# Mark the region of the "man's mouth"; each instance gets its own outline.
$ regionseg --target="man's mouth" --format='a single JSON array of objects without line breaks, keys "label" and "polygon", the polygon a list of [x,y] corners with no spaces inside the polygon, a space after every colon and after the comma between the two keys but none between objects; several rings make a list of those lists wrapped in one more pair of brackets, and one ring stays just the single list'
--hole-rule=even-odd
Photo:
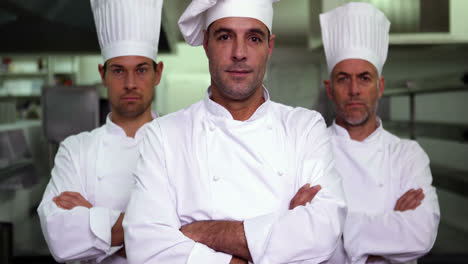
[{"label": "man's mouth", "polygon": [[226,72],[233,76],[238,77],[246,76],[247,75],[251,73],[251,71],[247,70],[227,70]]},{"label": "man's mouth", "polygon": [[346,106],[351,107],[355,107],[364,106],[365,104],[363,102],[359,101],[351,101],[347,103]]},{"label": "man's mouth", "polygon": [[141,98],[137,96],[123,96],[125,97],[121,97],[121,100],[128,102],[134,102],[139,100]]},{"label": "man's mouth", "polygon": [[246,65],[231,65],[225,69],[225,73],[226,72],[232,76],[235,77],[244,77],[249,74],[253,72],[253,69],[250,67]]}]

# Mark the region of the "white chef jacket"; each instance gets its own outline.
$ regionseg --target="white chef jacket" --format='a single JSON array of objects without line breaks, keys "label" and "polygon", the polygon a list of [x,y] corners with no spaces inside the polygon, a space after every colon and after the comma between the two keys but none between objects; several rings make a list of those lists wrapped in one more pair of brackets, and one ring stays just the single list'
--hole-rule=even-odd
[{"label": "white chef jacket", "polygon": [[[229,263],[232,256],[211,249],[186,237],[179,230],[181,226],[197,221],[208,220],[233,220],[244,221],[244,228],[250,252],[255,263],[282,263],[295,262],[319,263],[331,256],[341,235],[346,209],[340,178],[335,173],[331,146],[325,123],[319,113],[301,108],[293,108],[269,101],[267,90],[263,90],[265,101],[247,121],[236,121],[225,108],[211,100],[209,91],[205,99],[185,109],[153,121],[149,125],[140,148],[141,153],[135,174],[137,183],[132,193],[124,220],[125,242],[129,263],[217,263]],[[310,204],[288,210],[290,201],[301,186],[307,183],[319,184],[323,187]]]},{"label": "white chef jacket", "polygon": [[[343,186],[348,206],[348,212],[343,233],[345,252],[341,246],[333,258],[335,263],[346,263],[364,263],[369,255],[383,256],[386,260],[372,263],[400,263],[405,262],[416,263],[416,259],[427,253],[432,247],[436,238],[440,216],[440,212],[435,188],[431,186],[432,180],[428,157],[422,148],[415,141],[401,139],[384,130],[381,120],[377,118],[378,128],[362,142],[356,141],[351,139],[346,129],[334,123],[328,129],[331,138],[336,159],[336,169],[343,179]],[[413,210],[402,212],[394,210],[397,200],[410,189],[422,188],[425,197],[420,206]],[[341,260],[336,256],[342,256]]]},{"label": "white chef jacket", "polygon": [[[113,254],[122,247],[111,247],[111,228],[116,222],[121,212],[125,211],[134,180],[132,173],[136,166],[139,152],[138,147],[143,138],[144,131],[147,125],[142,126],[136,133],[134,138],[128,137],[123,129],[111,121],[111,113],[106,119],[106,124],[90,132],[84,132],[77,135],[70,136],[61,143],[55,158],[55,163],[50,181],[46,189],[38,210],[43,233],[52,254],[58,262],[80,260],[86,263],[127,263],[125,258]],[[76,207],[71,210],[65,210],[58,207],[52,199],[65,191],[78,192],[94,206],[90,209],[83,207]],[[152,113],[154,119],[156,114]]]}]

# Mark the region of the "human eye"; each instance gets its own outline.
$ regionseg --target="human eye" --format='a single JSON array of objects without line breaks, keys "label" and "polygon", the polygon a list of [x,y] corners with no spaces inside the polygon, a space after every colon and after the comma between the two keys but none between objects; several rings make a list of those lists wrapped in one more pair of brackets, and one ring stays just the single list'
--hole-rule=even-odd
[{"label": "human eye", "polygon": [[337,81],[339,82],[343,82],[347,80],[348,78],[349,77],[345,75],[341,75],[337,77]]},{"label": "human eye", "polygon": [[366,75],[362,76],[361,75],[361,80],[365,82],[367,82],[371,81],[371,80],[370,76]]},{"label": "human eye", "polygon": [[251,39],[251,41],[259,43],[263,41],[262,40],[260,37],[256,36],[253,36],[249,39]]},{"label": "human eye", "polygon": [[119,68],[113,68],[111,71],[113,75],[119,76],[120,75],[123,73],[123,69]]},{"label": "human eye", "polygon": [[223,41],[231,39],[229,38],[231,37],[227,34],[223,34],[219,36],[218,35],[218,40],[223,40]]},{"label": "human eye", "polygon": [[137,69],[137,73],[139,74],[143,74],[147,72],[148,70],[148,68],[146,67],[140,67],[138,68]]}]

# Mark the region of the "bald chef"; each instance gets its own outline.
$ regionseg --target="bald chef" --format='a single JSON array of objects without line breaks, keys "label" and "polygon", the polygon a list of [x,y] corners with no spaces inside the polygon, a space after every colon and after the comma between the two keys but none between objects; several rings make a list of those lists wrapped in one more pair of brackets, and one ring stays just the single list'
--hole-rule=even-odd
[{"label": "bald chef", "polygon": [[331,146],[325,124],[319,113],[305,109],[288,107],[271,101],[267,91],[262,84],[267,62],[273,49],[275,37],[271,32],[273,13],[272,0],[193,0],[178,22],[187,43],[197,46],[203,45],[209,61],[211,84],[205,99],[185,109],[155,120],[149,125],[145,139],[141,147],[141,157],[136,170],[137,185],[132,194],[124,221],[125,239],[129,261],[135,263],[245,263],[250,260],[256,263],[317,263],[328,259],[332,254],[341,236],[341,230],[346,211],[340,179],[335,172]]},{"label": "bald chef", "polygon": [[335,252],[334,263],[415,263],[417,258],[427,253],[433,246],[436,236],[440,216],[437,196],[435,190],[431,185],[432,179],[428,157],[417,142],[398,138],[385,130],[381,121],[376,114],[378,102],[382,95],[385,85],[382,69],[386,60],[389,42],[389,31],[390,23],[383,13],[369,3],[350,3],[320,15],[323,42],[327,61],[330,80],[324,81],[330,100],[334,103],[336,111],[336,120],[328,129],[332,140],[337,169],[343,178],[343,184],[349,209],[343,233],[344,245]]},{"label": "bald chef", "polygon": [[159,37],[162,0],[90,0],[105,65],[98,65],[103,84],[107,89],[112,111],[107,117],[106,124],[90,132],[85,132],[69,137],[62,142],[57,153],[51,179],[38,209],[42,230],[50,250],[55,259],[60,262],[79,260],[88,263],[127,263],[123,246],[124,236],[122,226],[122,221],[130,194],[131,187],[134,183],[132,172],[135,168],[138,155],[138,147],[143,138],[147,123],[155,118],[156,114],[151,112],[151,106],[154,96],[154,88],[160,81],[163,65],[156,62]]}]

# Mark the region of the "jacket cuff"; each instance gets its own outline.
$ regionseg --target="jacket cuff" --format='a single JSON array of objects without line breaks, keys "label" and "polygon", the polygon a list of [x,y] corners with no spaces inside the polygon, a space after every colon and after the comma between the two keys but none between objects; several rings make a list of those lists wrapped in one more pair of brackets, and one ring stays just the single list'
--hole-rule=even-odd
[{"label": "jacket cuff", "polygon": [[230,263],[232,256],[221,252],[217,252],[213,250],[205,245],[200,243],[195,243],[195,244],[191,251],[187,261],[187,264],[191,264],[206,263],[206,264],[213,263]]},{"label": "jacket cuff", "polygon": [[95,242],[95,247],[108,253],[111,248],[111,231],[112,227],[118,219],[120,212],[115,210],[112,210],[108,208],[98,207],[92,207],[90,210],[89,218],[91,232],[98,238]]},{"label": "jacket cuff", "polygon": [[122,248],[123,248],[123,245],[119,246],[113,247],[111,247],[109,251],[105,253],[107,254],[102,256],[96,259],[97,263],[101,263],[104,259],[108,258],[113,255]]},{"label": "jacket cuff", "polygon": [[272,213],[253,218],[244,220],[244,230],[248,246],[252,259],[254,263],[267,263],[269,262],[264,254],[269,240],[271,228],[276,221],[279,215],[278,213]]}]

